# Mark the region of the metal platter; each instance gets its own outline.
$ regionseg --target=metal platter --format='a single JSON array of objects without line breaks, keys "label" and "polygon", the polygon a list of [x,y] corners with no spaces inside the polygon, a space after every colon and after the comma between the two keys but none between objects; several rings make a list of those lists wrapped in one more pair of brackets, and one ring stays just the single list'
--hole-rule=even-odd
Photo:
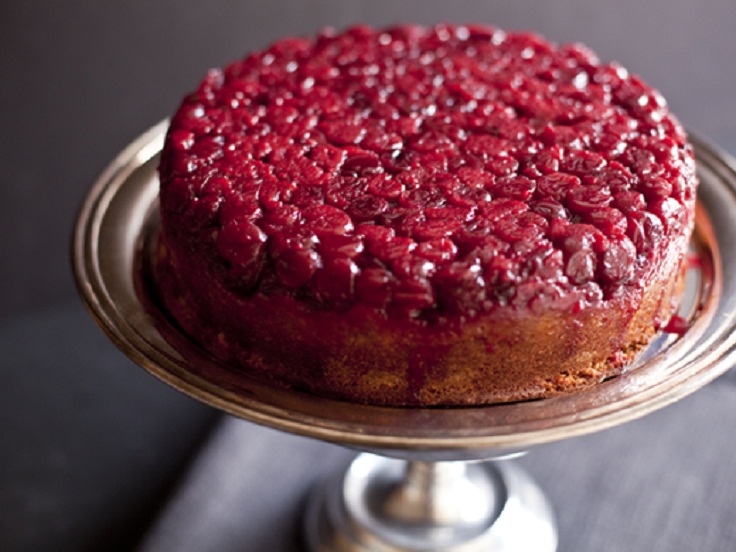
[{"label": "metal platter", "polygon": [[674,402],[700,388],[728,369],[734,361],[736,334],[736,254],[721,246],[736,238],[736,162],[699,138],[694,140],[701,184],[692,253],[697,259],[688,273],[685,297],[679,314],[688,321],[688,330],[681,335],[662,333],[627,373],[583,392],[551,399],[503,405],[447,409],[437,408],[394,408],[351,404],[269,387],[213,359],[177,329],[157,303],[154,286],[146,269],[148,246],[157,229],[157,163],[167,125],[165,120],[138,138],[111,163],[91,189],[81,209],[75,229],[72,255],[76,280],[86,307],[114,343],[136,363],[174,388],[227,413],[280,430],[398,457],[449,460],[479,459],[527,449],[535,445],[597,431],[630,421]]}]

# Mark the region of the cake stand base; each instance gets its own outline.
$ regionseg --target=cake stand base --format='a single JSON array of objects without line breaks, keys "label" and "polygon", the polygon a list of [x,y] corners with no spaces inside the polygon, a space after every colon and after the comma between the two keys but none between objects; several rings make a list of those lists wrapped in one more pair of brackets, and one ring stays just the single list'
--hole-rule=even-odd
[{"label": "cake stand base", "polygon": [[481,462],[432,462],[399,460],[363,453],[355,459],[344,474],[319,486],[311,497],[306,514],[306,540],[311,552],[513,552],[553,552],[557,549],[558,537],[552,508],[535,482],[509,460]]}]

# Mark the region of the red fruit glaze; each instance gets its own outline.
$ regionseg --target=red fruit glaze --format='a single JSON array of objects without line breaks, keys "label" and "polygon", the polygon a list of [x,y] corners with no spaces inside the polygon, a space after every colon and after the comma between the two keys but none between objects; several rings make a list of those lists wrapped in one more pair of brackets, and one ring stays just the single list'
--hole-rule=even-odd
[{"label": "red fruit glaze", "polygon": [[433,28],[408,26],[377,30],[359,26],[339,34],[327,30],[315,39],[286,39],[208,75],[195,92],[186,97],[172,120],[161,162],[161,210],[167,241],[188,252],[203,251],[213,271],[224,272],[240,293],[291,294],[306,298],[318,308],[344,309],[362,303],[391,317],[433,322],[454,314],[469,318],[497,308],[564,308],[572,295],[592,304],[631,291],[661,262],[667,244],[691,225],[696,182],[691,147],[659,94],[618,66],[598,62],[586,49],[574,46],[557,47],[532,34],[506,33],[490,27],[439,25]]}]

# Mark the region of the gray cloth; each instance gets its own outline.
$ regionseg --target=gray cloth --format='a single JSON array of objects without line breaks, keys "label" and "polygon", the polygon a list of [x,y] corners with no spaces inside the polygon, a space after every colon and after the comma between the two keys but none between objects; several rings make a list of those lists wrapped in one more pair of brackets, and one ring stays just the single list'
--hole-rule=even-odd
[{"label": "gray cloth", "polygon": [[[607,431],[535,448],[519,461],[541,484],[557,511],[560,534],[560,552],[639,552],[725,552],[736,548],[736,467],[732,461],[736,447],[730,429],[736,426],[736,388],[727,376],[675,405],[641,419]],[[301,516],[310,487],[328,473],[342,469],[354,453],[340,447],[285,434],[227,417],[204,449],[140,548],[141,552],[302,551],[299,539]]]}]

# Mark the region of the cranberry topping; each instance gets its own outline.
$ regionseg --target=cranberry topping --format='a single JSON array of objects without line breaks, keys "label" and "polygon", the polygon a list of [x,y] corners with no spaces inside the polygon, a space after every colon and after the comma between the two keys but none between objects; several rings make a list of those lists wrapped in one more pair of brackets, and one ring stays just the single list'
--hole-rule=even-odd
[{"label": "cranberry topping", "polygon": [[160,165],[162,218],[176,221],[173,238],[189,251],[216,250],[217,262],[242,293],[291,293],[309,297],[313,304],[327,308],[348,308],[358,301],[396,317],[436,320],[451,313],[469,317],[502,305],[524,308],[570,304],[569,296],[596,303],[632,285],[663,257],[662,247],[689,226],[696,182],[691,147],[660,94],[616,64],[601,64],[589,50],[579,45],[556,46],[530,33],[506,33],[492,27],[440,25],[434,27],[402,26],[379,30],[361,26],[338,33],[328,30],[313,39],[286,39],[208,75],[195,92],[186,97],[173,119]]}]

